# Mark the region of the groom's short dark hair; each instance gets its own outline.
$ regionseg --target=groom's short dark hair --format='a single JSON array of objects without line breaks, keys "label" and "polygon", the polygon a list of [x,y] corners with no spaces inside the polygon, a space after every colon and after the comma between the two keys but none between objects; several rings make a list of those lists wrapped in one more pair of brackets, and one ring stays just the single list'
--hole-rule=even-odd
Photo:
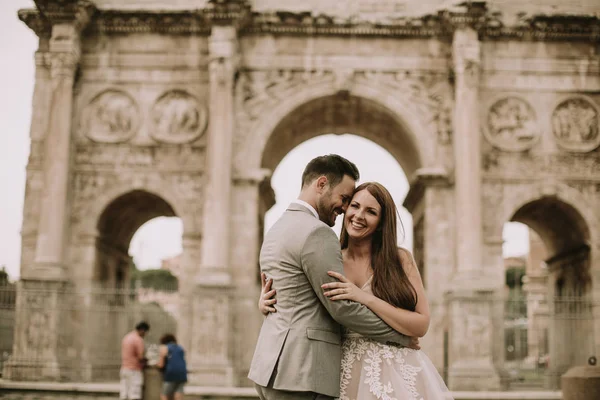
[{"label": "groom's short dark hair", "polygon": [[302,175],[302,187],[308,185],[316,179],[323,175],[326,176],[331,187],[334,187],[343,180],[344,175],[347,175],[357,182],[360,176],[358,169],[355,164],[344,158],[335,154],[328,154],[330,155],[320,156],[315,158],[308,163]]}]

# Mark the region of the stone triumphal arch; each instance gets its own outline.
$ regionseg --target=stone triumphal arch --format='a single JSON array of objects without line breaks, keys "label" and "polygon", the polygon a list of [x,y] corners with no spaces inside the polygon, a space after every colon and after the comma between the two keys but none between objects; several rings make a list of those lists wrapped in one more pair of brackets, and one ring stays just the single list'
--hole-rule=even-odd
[{"label": "stone triumphal arch", "polygon": [[[117,351],[122,320],[100,327],[85,309],[96,301],[85,288],[116,287],[127,281],[127,246],[137,228],[155,216],[180,216],[184,226],[177,334],[187,351],[193,383],[228,386],[248,385],[246,377],[261,319],[255,305],[259,288],[257,261],[265,212],[275,203],[269,176],[290,149],[318,134],[352,132],[379,143],[397,159],[412,183],[405,204],[414,217],[415,257],[421,266],[432,309],[432,324],[423,346],[454,389],[498,389],[504,381],[502,225],[510,220],[525,223],[540,235],[548,251],[547,278],[528,281],[531,289],[550,293],[550,378],[600,351],[600,131],[600,57],[598,52],[600,21],[585,9],[562,9],[538,13],[517,1],[475,2],[457,6],[413,5],[407,1],[352,1],[342,10],[335,1],[153,0],[36,0],[36,9],[19,11],[19,18],[39,35],[23,230],[22,262],[13,353],[3,372],[8,379],[94,380],[95,371],[106,367],[96,353]],[[583,316],[575,322],[560,317],[573,295]],[[565,342],[566,335],[575,330],[582,340]],[[107,346],[93,346],[104,337],[112,338]],[[84,336],[74,327],[88,327]]]}]

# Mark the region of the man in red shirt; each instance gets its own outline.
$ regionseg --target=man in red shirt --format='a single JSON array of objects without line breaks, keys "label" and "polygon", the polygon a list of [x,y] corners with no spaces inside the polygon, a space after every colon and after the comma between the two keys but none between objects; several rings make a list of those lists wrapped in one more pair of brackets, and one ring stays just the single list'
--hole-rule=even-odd
[{"label": "man in red shirt", "polygon": [[144,353],[144,342],[143,338],[150,328],[146,322],[142,321],[136,325],[135,330],[125,335],[122,341],[121,356],[122,361],[120,373],[120,400],[141,400],[142,396],[143,376],[143,368],[146,360]]}]

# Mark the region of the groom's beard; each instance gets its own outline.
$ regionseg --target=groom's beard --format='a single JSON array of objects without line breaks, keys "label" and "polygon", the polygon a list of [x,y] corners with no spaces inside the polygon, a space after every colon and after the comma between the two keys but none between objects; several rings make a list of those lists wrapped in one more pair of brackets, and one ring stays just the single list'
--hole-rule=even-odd
[{"label": "groom's beard", "polygon": [[320,220],[328,225],[328,226],[333,227],[335,224],[337,216],[335,215],[336,210],[339,215],[343,214],[343,209],[341,208],[336,209],[332,204],[330,200],[331,198],[331,193],[329,196],[325,196],[317,202],[317,211]]}]

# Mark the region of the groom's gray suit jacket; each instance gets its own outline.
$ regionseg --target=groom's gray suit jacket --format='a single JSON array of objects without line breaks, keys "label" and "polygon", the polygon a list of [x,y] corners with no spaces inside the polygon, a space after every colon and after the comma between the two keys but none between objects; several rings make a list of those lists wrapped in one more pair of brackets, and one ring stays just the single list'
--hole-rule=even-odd
[{"label": "groom's gray suit jacket", "polygon": [[328,270],[344,273],[339,241],[333,230],[314,216],[306,207],[293,202],[265,236],[260,255],[260,269],[275,281],[273,286],[277,291],[277,312],[269,314],[263,322],[248,377],[260,386],[289,391],[308,391],[335,397],[339,395],[342,332],[340,324],[356,332],[380,342],[404,346],[408,345],[409,338],[396,332],[366,307],[358,303],[350,301],[332,301],[325,297],[321,285],[336,280],[327,275]]}]

